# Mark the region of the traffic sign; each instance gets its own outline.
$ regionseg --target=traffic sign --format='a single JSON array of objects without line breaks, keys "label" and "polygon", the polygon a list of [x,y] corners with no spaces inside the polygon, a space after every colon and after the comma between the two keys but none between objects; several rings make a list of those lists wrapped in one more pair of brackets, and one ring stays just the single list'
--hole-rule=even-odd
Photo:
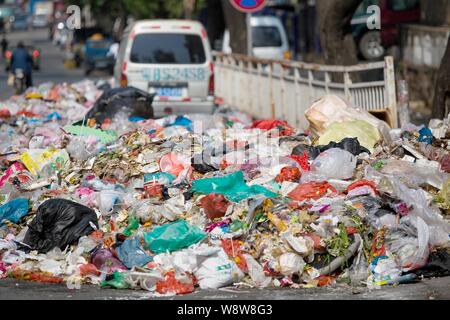
[{"label": "traffic sign", "polygon": [[231,4],[238,10],[247,13],[251,13],[262,10],[263,8],[266,4],[266,0],[230,0]]}]

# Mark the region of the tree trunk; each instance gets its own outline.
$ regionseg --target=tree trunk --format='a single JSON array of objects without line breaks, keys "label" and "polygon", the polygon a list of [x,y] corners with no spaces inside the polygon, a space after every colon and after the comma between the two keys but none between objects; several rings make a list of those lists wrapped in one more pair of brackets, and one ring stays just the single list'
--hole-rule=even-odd
[{"label": "tree trunk", "polygon": [[321,43],[324,53],[325,62],[330,65],[350,65],[358,63],[356,45],[352,33],[350,22],[354,13],[363,0],[317,0],[317,8],[319,23]]},{"label": "tree trunk", "polygon": [[433,26],[439,26],[446,25],[450,26],[450,0],[420,0],[421,10],[421,22],[426,25]]},{"label": "tree trunk", "polygon": [[196,0],[183,0],[184,18],[190,20],[193,18],[193,15],[196,3]]},{"label": "tree trunk", "polygon": [[450,109],[450,37],[449,35],[446,51],[442,60],[440,68],[438,73],[433,104],[432,116],[433,118],[442,119],[448,116]]},{"label": "tree trunk", "polygon": [[208,14],[207,21],[207,28],[208,36],[210,43],[214,46],[216,40],[218,40],[222,37],[226,27],[225,25],[224,12],[222,6],[221,0],[207,0],[207,10]]},{"label": "tree trunk", "polygon": [[234,8],[228,0],[222,0],[222,6],[224,11],[225,17],[226,25],[230,33],[230,46],[233,53],[246,54],[248,53],[247,44],[246,19],[246,14],[241,12]]}]

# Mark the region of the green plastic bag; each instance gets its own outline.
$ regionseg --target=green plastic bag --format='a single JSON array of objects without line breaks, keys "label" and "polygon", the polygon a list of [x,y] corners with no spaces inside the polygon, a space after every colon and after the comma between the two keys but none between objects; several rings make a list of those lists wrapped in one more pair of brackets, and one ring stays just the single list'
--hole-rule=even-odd
[{"label": "green plastic bag", "polygon": [[256,195],[261,194],[265,195],[266,197],[273,198],[279,195],[259,185],[248,186],[245,181],[242,170],[223,177],[204,179],[193,181],[192,191],[195,193],[208,194],[215,193],[223,195],[233,202],[238,202]]},{"label": "green plastic bag", "polygon": [[107,281],[105,280],[100,283],[101,287],[111,287],[117,289],[128,289],[132,286],[127,282],[125,277],[126,273],[116,271],[116,272],[113,273],[113,277],[111,280]]},{"label": "green plastic bag", "polygon": [[202,240],[206,237],[206,233],[197,227],[190,224],[183,220],[178,220],[178,221],[154,228],[152,232],[144,234],[144,239],[146,243],[146,248],[157,254],[161,253],[177,251],[188,247]]},{"label": "green plastic bag", "polygon": [[133,231],[134,231],[138,230],[140,223],[139,224],[139,219],[135,216],[129,216],[128,219],[128,225],[124,231],[123,234],[128,237],[132,235]]},{"label": "green plastic bag", "polygon": [[116,132],[109,130],[102,130],[88,127],[84,126],[77,126],[69,125],[64,127],[64,130],[69,133],[73,135],[86,137],[89,136],[93,136],[99,139],[102,143],[107,144],[111,143],[116,141],[118,137],[116,133]]}]

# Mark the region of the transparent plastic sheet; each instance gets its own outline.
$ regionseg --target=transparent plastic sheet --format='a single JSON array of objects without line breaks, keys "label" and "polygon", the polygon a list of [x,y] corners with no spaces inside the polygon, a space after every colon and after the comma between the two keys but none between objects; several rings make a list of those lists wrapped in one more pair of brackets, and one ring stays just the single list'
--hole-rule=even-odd
[{"label": "transparent plastic sheet", "polygon": [[409,215],[421,218],[428,226],[430,230],[430,244],[433,246],[450,246],[450,240],[449,235],[450,233],[450,224],[444,220],[438,208],[430,203],[430,200],[427,199],[427,195],[425,191],[421,189],[416,190],[407,188],[406,186],[401,183],[395,183],[393,186],[397,197],[403,201],[413,206],[413,208]]},{"label": "transparent plastic sheet", "polygon": [[264,288],[270,285],[272,281],[271,277],[268,277],[265,275],[263,267],[250,255],[248,254],[244,254],[244,257],[248,267],[248,272],[250,277],[253,282],[254,285],[259,288]]},{"label": "transparent plastic sheet", "polygon": [[404,227],[405,221],[398,228],[393,228],[387,233],[386,240],[387,246],[390,251],[396,255],[403,272],[414,270],[422,267],[427,263],[429,254],[430,238],[430,231],[426,223],[419,217],[415,218],[411,217],[405,217],[409,220],[408,222],[413,225],[414,230],[408,230],[408,228]]}]

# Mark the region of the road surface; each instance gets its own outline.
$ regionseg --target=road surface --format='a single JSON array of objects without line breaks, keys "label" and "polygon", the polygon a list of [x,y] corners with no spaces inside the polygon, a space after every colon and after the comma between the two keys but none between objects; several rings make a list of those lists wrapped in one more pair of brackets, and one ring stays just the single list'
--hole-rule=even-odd
[{"label": "road surface", "polygon": [[83,285],[80,290],[70,290],[63,284],[46,284],[8,279],[0,280],[0,300],[70,300],[74,299],[79,300],[135,300],[164,299],[175,300],[180,299],[203,300],[293,300],[412,300],[450,300],[450,277],[424,280],[418,283],[393,286],[387,286],[377,290],[369,290],[365,288],[337,287],[328,287],[309,289],[246,289],[224,288],[217,290],[197,290],[193,294],[178,296],[155,297],[151,292],[142,291],[109,289],[91,285]]},{"label": "road surface", "polygon": [[[73,82],[79,81],[85,78],[84,73],[82,68],[69,70],[64,68],[64,52],[57,47],[54,46],[48,39],[48,33],[47,29],[37,29],[39,30],[23,31],[14,31],[6,36],[10,45],[16,46],[19,41],[23,41],[25,45],[32,45],[41,50],[41,71],[33,71],[33,81],[36,86],[50,81],[54,83]],[[13,93],[13,89],[7,86],[7,73],[5,70],[4,61],[1,61],[0,70],[0,100],[8,99]],[[93,77],[97,78],[105,75],[100,73],[95,73]]]}]

